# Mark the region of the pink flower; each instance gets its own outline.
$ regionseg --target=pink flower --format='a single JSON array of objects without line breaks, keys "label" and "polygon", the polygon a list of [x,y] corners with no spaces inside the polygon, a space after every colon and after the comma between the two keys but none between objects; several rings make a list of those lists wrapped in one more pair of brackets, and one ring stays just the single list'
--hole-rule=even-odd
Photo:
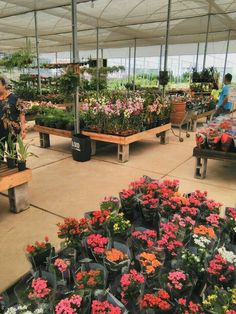
[{"label": "pink flower", "polygon": [[56,314],[74,314],[78,313],[77,311],[80,307],[81,306],[82,298],[80,295],[73,295],[69,298],[66,298],[62,300],[56,305],[55,310]]},{"label": "pink flower", "polygon": [[33,289],[33,291],[28,294],[28,298],[31,299],[33,299],[44,298],[48,296],[51,290],[51,289],[47,287],[47,280],[40,278],[36,278],[38,279],[33,279],[32,282],[31,286]]},{"label": "pink flower", "polygon": [[64,272],[67,270],[69,265],[68,262],[64,261],[63,259],[57,258],[54,263],[54,264],[58,269],[59,271],[63,273]]}]

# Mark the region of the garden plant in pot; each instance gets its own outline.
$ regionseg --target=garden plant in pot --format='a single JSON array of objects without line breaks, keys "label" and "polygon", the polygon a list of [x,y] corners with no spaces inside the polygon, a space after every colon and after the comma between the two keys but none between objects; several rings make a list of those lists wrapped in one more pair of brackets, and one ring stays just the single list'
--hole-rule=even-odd
[{"label": "garden plant in pot", "polygon": [[31,152],[29,152],[30,143],[26,143],[25,145],[20,135],[18,135],[17,138],[17,147],[18,165],[18,170],[21,171],[25,170],[26,168],[26,164],[27,158],[32,157],[38,157],[38,156]]},{"label": "garden plant in pot", "polygon": [[9,133],[7,140],[7,144],[5,152],[5,154],[7,162],[7,167],[10,169],[12,169],[16,167],[17,155],[16,149],[15,138],[12,134]]}]

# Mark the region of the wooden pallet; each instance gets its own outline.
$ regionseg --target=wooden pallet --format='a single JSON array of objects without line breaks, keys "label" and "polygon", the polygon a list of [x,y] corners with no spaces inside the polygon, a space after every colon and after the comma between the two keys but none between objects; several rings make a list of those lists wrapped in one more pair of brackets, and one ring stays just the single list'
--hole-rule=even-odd
[{"label": "wooden pallet", "polygon": [[10,206],[10,210],[16,213],[20,212],[29,208],[30,204],[29,202],[28,189],[28,183],[32,178],[32,169],[27,169],[24,171],[19,172],[17,168],[12,169],[8,169],[5,163],[0,163],[0,193],[8,190],[8,194]]},{"label": "wooden pallet", "polygon": [[195,147],[193,150],[193,155],[196,159],[194,173],[194,177],[200,179],[204,179],[206,176],[207,167],[207,163],[208,159],[221,160],[225,160],[236,161],[236,153],[226,152],[213,150],[207,149],[202,149]]},{"label": "wooden pallet", "polygon": [[[171,129],[171,124],[170,123],[145,131],[134,134],[126,137],[122,136],[105,134],[85,131],[80,132],[83,134],[90,137],[92,141],[92,155],[96,155],[96,142],[98,141],[112,143],[118,145],[118,160],[121,162],[127,162],[129,159],[129,144],[143,139],[149,136],[154,135],[160,136],[161,144],[165,144],[166,136],[166,132]],[[61,130],[40,126],[36,125],[34,128],[35,131],[39,132],[40,136],[40,145],[42,148],[46,148],[50,147],[50,139],[49,135],[53,135],[65,137],[72,138],[73,134],[71,131]]]}]

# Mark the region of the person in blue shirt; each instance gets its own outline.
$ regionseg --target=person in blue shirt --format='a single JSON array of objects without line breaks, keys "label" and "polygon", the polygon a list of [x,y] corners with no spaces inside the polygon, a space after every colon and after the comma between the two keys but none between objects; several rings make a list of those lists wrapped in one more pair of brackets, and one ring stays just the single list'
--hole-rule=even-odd
[{"label": "person in blue shirt", "polygon": [[232,80],[232,75],[229,73],[227,73],[224,78],[224,85],[220,94],[218,102],[216,106],[216,115],[225,114],[226,114],[230,112],[232,108],[232,104],[229,100],[230,85]]}]

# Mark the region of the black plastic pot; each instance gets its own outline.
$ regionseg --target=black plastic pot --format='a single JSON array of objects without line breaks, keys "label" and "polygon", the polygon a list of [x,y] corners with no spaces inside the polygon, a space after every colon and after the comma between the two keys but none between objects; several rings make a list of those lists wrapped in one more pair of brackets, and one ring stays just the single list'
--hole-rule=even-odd
[{"label": "black plastic pot", "polygon": [[26,161],[18,160],[18,169],[19,171],[23,171],[26,170]]},{"label": "black plastic pot", "polygon": [[8,158],[7,156],[7,167],[10,169],[16,168],[16,159]]},{"label": "black plastic pot", "polygon": [[89,161],[91,157],[91,141],[90,137],[80,134],[75,134],[72,139],[72,155],[74,160],[82,162]]}]

